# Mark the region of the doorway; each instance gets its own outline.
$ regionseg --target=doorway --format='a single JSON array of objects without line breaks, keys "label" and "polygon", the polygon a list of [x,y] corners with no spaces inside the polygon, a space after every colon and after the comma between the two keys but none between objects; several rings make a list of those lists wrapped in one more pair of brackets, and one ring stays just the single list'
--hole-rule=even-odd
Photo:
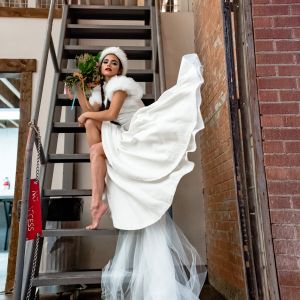
[{"label": "doorway", "polygon": [[1,264],[1,268],[0,289],[7,293],[11,292],[13,288],[17,249],[18,235],[18,221],[17,212],[18,200],[21,199],[22,182],[25,150],[28,128],[27,124],[30,120],[32,96],[32,73],[36,71],[36,61],[32,59],[0,59],[0,140],[2,147],[0,154],[2,159],[0,174],[1,217],[0,228],[1,234],[0,238]]},{"label": "doorway", "polygon": [[2,145],[0,148],[0,156],[1,160],[0,167],[0,267],[0,291],[3,291],[5,287],[7,263],[8,261],[8,248],[10,233],[10,228],[12,212],[12,206],[14,195],[15,186],[16,166],[18,143],[19,120],[20,84],[20,73],[0,73],[0,144]]}]

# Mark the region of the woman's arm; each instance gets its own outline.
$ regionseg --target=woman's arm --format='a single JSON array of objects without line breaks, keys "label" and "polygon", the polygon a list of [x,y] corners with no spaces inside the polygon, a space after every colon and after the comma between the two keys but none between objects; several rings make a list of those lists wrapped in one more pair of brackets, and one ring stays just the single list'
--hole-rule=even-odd
[{"label": "woman's arm", "polygon": [[[79,103],[81,108],[84,112],[93,111],[99,111],[100,109],[100,104],[96,103],[95,102],[92,106],[86,98],[85,94],[80,87],[76,87],[76,92]],[[71,91],[69,87],[68,89],[67,87],[66,92],[70,100],[73,100],[74,96]]]},{"label": "woman's arm", "polygon": [[100,110],[100,106],[98,103],[94,103],[92,106],[87,99],[85,94],[83,90],[79,87],[77,85],[76,90],[77,96],[80,106],[84,113],[85,112],[93,112],[98,111]]},{"label": "woman's arm", "polygon": [[79,116],[78,121],[81,125],[83,125],[87,119],[92,119],[98,121],[111,121],[117,119],[118,116],[124,102],[127,96],[127,93],[119,90],[119,91],[114,92],[111,100],[111,104],[108,110],[99,111],[95,112],[96,111],[91,111],[85,112]]}]

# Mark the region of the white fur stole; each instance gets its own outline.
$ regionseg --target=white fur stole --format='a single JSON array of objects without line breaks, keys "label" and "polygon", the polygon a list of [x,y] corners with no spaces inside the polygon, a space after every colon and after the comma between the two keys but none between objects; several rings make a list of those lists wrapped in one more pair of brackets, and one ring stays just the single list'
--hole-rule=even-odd
[{"label": "white fur stole", "polygon": [[109,80],[105,88],[106,97],[111,100],[114,92],[119,90],[124,91],[127,93],[128,97],[136,99],[141,99],[143,95],[143,90],[141,86],[135,81],[132,78],[124,76],[115,76]]},{"label": "white fur stole", "polygon": [[89,98],[89,102],[92,106],[93,105],[96,103],[100,105],[102,104],[102,98],[100,85],[98,85],[92,89],[92,93],[90,97]]}]

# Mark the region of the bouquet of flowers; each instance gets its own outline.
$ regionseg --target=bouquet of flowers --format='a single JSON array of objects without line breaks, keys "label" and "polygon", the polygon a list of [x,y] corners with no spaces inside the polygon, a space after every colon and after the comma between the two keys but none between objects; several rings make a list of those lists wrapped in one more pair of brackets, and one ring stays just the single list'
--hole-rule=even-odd
[{"label": "bouquet of flowers", "polygon": [[[81,88],[88,96],[91,92],[91,88],[99,84],[100,82],[99,60],[101,53],[99,53],[95,56],[88,53],[85,53],[79,56],[76,56],[76,66],[79,70],[70,75],[67,75],[64,81],[66,87],[72,90],[74,96],[73,103],[74,105],[75,95],[75,87],[80,83]],[[73,109],[73,104],[72,107]]]}]

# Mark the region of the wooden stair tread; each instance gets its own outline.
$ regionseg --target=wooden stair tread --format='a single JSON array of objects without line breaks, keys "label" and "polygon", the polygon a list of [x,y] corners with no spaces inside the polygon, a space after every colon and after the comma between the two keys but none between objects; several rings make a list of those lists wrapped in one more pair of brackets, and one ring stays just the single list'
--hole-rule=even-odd
[{"label": "wooden stair tread", "polygon": [[33,286],[41,286],[62,285],[85,284],[100,284],[101,280],[101,272],[100,270],[98,271],[88,271],[66,272],[62,272],[44,273],[40,273],[39,276],[33,279]]},{"label": "wooden stair tread", "polygon": [[82,19],[91,19],[112,20],[148,20],[150,16],[150,7],[144,6],[114,6],[92,5],[70,5],[69,8],[70,15],[75,18]]},{"label": "wooden stair tread", "polygon": [[151,38],[151,27],[147,25],[140,26],[138,25],[101,25],[79,24],[68,24],[66,30],[66,37],[73,38],[90,39],[138,39],[147,40]]},{"label": "wooden stair tread", "polygon": [[79,228],[77,229],[44,229],[42,232],[42,236],[45,237],[52,237],[61,236],[59,237],[66,236],[88,236],[111,235],[115,235],[119,232],[115,229],[101,229],[91,230],[87,230],[83,228]]},{"label": "wooden stair tread", "polygon": [[[146,69],[142,70],[130,69],[132,70],[128,70],[127,75],[128,77],[132,77],[135,81],[140,82],[152,82],[153,80],[153,71],[150,69]],[[64,68],[61,70],[60,77],[61,80],[65,79],[66,75],[71,74],[78,71],[78,69],[76,68]]]},{"label": "wooden stair tread", "polygon": [[91,196],[91,189],[73,189],[69,190],[63,189],[45,189],[42,196],[45,197],[59,197],[66,196],[64,197],[75,196]]},{"label": "wooden stair tread", "polygon": [[[152,49],[151,47],[143,46],[122,46],[122,48],[125,52],[126,53],[129,60],[151,60],[152,58]],[[63,56],[70,58],[75,58],[76,55],[79,55],[87,52],[95,55],[96,54],[100,51],[107,47],[105,46],[83,45],[65,45],[64,48],[65,55]]]},{"label": "wooden stair tread", "polygon": [[48,157],[48,162],[52,163],[56,163],[73,162],[88,162],[90,161],[90,157],[88,153],[84,153],[82,154],[49,154]]},{"label": "wooden stair tread", "polygon": [[76,122],[54,122],[53,124],[53,128],[52,132],[57,133],[84,133],[85,131],[85,127],[79,127],[78,123]]}]

